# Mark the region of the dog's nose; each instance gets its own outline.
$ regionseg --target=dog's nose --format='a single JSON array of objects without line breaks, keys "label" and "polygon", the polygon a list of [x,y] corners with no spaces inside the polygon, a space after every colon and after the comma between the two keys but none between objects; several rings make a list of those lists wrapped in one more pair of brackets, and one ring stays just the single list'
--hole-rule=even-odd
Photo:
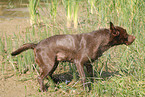
[{"label": "dog's nose", "polygon": [[135,36],[131,35],[129,35],[128,40],[129,41],[125,44],[128,45],[132,44],[135,39]]},{"label": "dog's nose", "polygon": [[136,37],[132,35],[131,34],[132,40],[133,41],[134,41]]},{"label": "dog's nose", "polygon": [[133,40],[135,40],[135,38],[137,37],[133,36]]}]

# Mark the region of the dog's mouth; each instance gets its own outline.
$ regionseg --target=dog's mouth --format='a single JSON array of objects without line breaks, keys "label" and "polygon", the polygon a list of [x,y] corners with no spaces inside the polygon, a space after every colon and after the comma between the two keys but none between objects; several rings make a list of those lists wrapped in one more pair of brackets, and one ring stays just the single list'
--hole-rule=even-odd
[{"label": "dog's mouth", "polygon": [[126,45],[129,45],[133,43],[135,39],[135,36],[129,35],[128,38],[128,42],[127,40]]},{"label": "dog's mouth", "polygon": [[130,45],[134,42],[127,42],[126,45]]}]

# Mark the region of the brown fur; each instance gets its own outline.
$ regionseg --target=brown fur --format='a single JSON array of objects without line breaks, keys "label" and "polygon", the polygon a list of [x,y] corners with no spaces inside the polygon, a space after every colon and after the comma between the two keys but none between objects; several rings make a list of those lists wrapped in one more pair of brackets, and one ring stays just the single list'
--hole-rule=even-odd
[{"label": "brown fur", "polygon": [[59,62],[63,62],[66,61],[70,62],[75,63],[80,76],[82,78],[83,86],[85,87],[84,82],[85,84],[85,75],[83,67],[86,66],[86,68],[91,77],[92,75],[92,66],[90,62],[94,62],[93,61],[98,59],[103,53],[104,51],[108,50],[112,46],[124,44],[129,45],[134,41],[135,37],[127,34],[126,30],[121,27],[117,26],[114,26],[112,22],[110,22],[110,29],[100,29],[89,33],[85,33],[73,35],[56,35],[48,38],[41,41],[37,44],[29,43],[25,44],[17,50],[11,53],[14,56],[28,49],[32,49],[34,50],[35,58],[36,63],[39,65],[40,69],[40,75],[38,78],[38,83],[39,81],[41,91],[46,91],[46,89],[44,85],[43,80],[47,75],[52,76],[52,74],[55,70],[57,67]]}]

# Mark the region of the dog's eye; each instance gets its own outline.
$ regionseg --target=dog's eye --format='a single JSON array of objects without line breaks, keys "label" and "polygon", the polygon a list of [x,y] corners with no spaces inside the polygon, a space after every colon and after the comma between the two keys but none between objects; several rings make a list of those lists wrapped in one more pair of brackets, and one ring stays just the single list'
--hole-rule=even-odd
[{"label": "dog's eye", "polygon": [[126,41],[128,41],[128,36],[125,36],[124,39]]},{"label": "dog's eye", "polygon": [[128,41],[128,38],[123,39],[126,41]]},{"label": "dog's eye", "polygon": [[125,33],[124,38],[127,42],[128,40],[128,35],[126,34]]}]

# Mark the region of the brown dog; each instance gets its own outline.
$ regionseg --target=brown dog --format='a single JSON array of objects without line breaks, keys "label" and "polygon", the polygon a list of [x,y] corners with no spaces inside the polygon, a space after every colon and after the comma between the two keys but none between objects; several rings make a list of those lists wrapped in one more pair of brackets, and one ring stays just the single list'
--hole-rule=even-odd
[{"label": "brown dog", "polygon": [[59,62],[63,62],[65,61],[75,63],[80,76],[82,78],[83,86],[86,87],[84,86],[85,80],[85,75],[83,67],[86,66],[87,71],[92,77],[92,67],[91,62],[92,62],[102,55],[104,51],[108,50],[112,46],[124,44],[129,45],[135,40],[135,37],[127,34],[126,30],[121,27],[117,26],[114,26],[112,22],[110,22],[110,29],[99,29],[99,30],[88,33],[85,33],[73,35],[56,35],[43,40],[38,43],[39,44],[29,43],[25,44],[15,51],[10,54],[13,56],[14,56],[24,51],[29,49],[33,49],[35,54],[35,60],[36,62],[39,66],[40,71],[40,75],[38,78],[38,83],[39,81],[41,91],[46,91],[45,84],[44,86],[43,80],[47,75],[52,76],[52,74],[55,70],[57,67]]}]

